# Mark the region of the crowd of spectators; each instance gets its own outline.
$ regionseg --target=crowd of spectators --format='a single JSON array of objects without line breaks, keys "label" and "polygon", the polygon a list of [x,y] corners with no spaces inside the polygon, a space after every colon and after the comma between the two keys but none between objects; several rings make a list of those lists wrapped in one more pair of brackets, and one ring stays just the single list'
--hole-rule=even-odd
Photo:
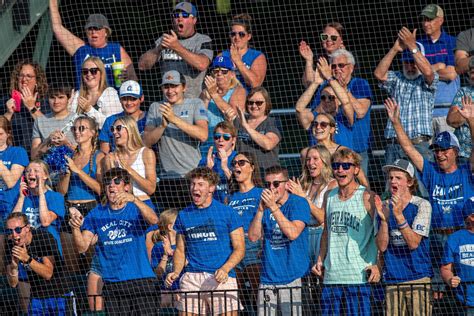
[{"label": "crowd of spectators", "polygon": [[[369,188],[368,171],[372,94],[368,79],[354,76],[357,54],[344,48],[344,27],[338,22],[327,23],[319,37],[325,54],[317,57],[304,40],[295,51],[305,60],[302,83],[306,90],[295,103],[297,122],[310,135],[306,147],[301,149],[301,176],[292,179],[278,158],[284,130],[272,113],[271,91],[264,88],[268,64],[266,54],[251,47],[252,19],[247,13],[234,16],[229,28],[230,49],[214,53],[210,36],[197,32],[198,12],[193,4],[181,1],[172,12],[172,30],[159,37],[152,48],[137,59],[139,72],[135,72],[132,58],[119,43],[107,42],[112,31],[105,15],[91,14],[85,23],[86,43],[63,26],[57,0],[49,0],[53,35],[75,61],[75,88],[49,83],[41,66],[31,61],[20,61],[11,74],[10,95],[0,107],[0,214],[1,218],[0,255],[9,286],[19,289],[16,310],[33,315],[68,315],[80,291],[70,278],[74,273],[86,279],[87,311],[99,315],[179,313],[236,315],[241,309],[248,315],[372,314],[375,296],[381,293],[386,315],[410,314],[431,315],[433,303],[457,299],[460,313],[474,314],[474,150],[471,145],[474,134],[474,27],[461,33],[457,39],[443,31],[444,10],[436,4],[427,5],[420,14],[424,36],[402,25],[389,51],[373,70],[380,87],[390,95],[385,101],[387,116],[384,172],[387,180],[383,199]],[[139,79],[140,71],[154,71],[155,63],[161,71],[162,100],[154,100],[147,111],[141,107],[145,98]],[[449,112],[434,112],[434,103],[451,103]],[[115,79],[112,66],[123,61],[125,68]],[[390,70],[394,61],[401,57],[402,71]],[[468,86],[460,87],[460,76],[468,76]]]}]

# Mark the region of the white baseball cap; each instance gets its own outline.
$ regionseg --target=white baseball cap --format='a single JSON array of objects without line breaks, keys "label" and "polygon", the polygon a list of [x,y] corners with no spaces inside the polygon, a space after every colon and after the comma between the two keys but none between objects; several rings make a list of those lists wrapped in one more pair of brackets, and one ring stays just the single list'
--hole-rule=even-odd
[{"label": "white baseball cap", "polygon": [[120,98],[127,96],[130,96],[138,99],[139,97],[140,99],[143,94],[143,92],[141,87],[139,83],[133,80],[129,80],[125,82],[120,86],[119,94]]}]

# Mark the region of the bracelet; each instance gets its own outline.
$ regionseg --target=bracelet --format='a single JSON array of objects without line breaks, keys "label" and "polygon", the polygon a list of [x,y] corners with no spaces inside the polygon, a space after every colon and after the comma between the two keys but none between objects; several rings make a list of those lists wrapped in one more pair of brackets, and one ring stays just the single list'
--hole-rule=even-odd
[{"label": "bracelet", "polygon": [[406,220],[400,224],[397,224],[397,227],[400,228],[408,223],[407,222]]},{"label": "bracelet", "polygon": [[33,114],[37,112],[38,110],[36,106],[34,106],[30,111],[31,114]]}]

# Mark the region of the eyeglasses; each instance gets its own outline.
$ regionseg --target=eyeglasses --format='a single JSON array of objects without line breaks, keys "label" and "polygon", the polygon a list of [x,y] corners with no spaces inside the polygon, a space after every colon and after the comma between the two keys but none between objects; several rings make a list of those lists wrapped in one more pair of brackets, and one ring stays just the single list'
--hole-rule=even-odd
[{"label": "eyeglasses", "polygon": [[82,71],[82,75],[86,76],[89,72],[93,75],[96,75],[100,70],[99,68],[95,67],[93,68],[82,68],[81,73]]},{"label": "eyeglasses", "polygon": [[224,69],[216,68],[217,69],[213,69],[212,72],[215,76],[216,75],[220,73],[224,75],[227,75],[229,71],[228,69]]},{"label": "eyeglasses", "polygon": [[241,38],[245,37],[248,34],[246,33],[241,31],[239,32],[235,32],[233,31],[229,33],[230,37],[236,37],[237,35]]},{"label": "eyeglasses", "polygon": [[342,165],[342,169],[345,170],[349,170],[352,166],[356,166],[355,165],[354,163],[346,162],[335,162],[331,164],[332,169],[335,170],[339,170],[339,169]]},{"label": "eyeglasses", "polygon": [[278,188],[282,182],[283,183],[284,183],[288,181],[289,180],[276,180],[274,181],[265,181],[265,187],[267,188],[271,188],[273,186],[274,188]]},{"label": "eyeglasses", "polygon": [[186,18],[193,17],[193,15],[184,11],[177,11],[179,12],[174,12],[171,14],[173,18],[177,19],[180,18]]},{"label": "eyeglasses", "polygon": [[248,100],[247,103],[248,106],[251,106],[255,104],[256,106],[260,108],[264,103],[266,101],[256,101]]},{"label": "eyeglasses", "polygon": [[112,125],[110,128],[110,132],[113,133],[116,131],[120,133],[123,130],[121,129],[125,129],[128,128],[124,125]]},{"label": "eyeglasses", "polygon": [[25,226],[20,226],[16,227],[13,229],[4,229],[4,232],[6,236],[10,236],[13,235],[13,232],[17,233],[15,234],[20,234],[22,232],[23,228],[25,228],[28,224],[23,225]]},{"label": "eyeglasses", "polygon": [[36,76],[35,75],[25,74],[19,74],[17,77],[20,79],[25,79],[30,80],[34,78],[36,78]]},{"label": "eyeglasses", "polygon": [[320,36],[321,41],[326,41],[330,40],[334,42],[335,41],[337,40],[339,36],[337,35],[330,35],[325,33],[321,33]]},{"label": "eyeglasses", "polygon": [[245,166],[246,162],[247,163],[251,165],[253,164],[250,161],[242,159],[243,160],[235,160],[232,162],[232,166],[240,165],[238,166],[242,167]]},{"label": "eyeglasses", "polygon": [[90,128],[86,126],[82,126],[83,125],[76,127],[77,126],[72,126],[71,128],[71,132],[74,133],[77,131],[79,131],[81,133],[85,131],[87,129],[88,129]]},{"label": "eyeglasses", "polygon": [[342,69],[351,64],[349,63],[340,63],[338,64],[331,64],[331,69],[334,70],[338,68]]},{"label": "eyeglasses", "polygon": [[108,186],[112,184],[112,182],[116,185],[120,185],[122,181],[125,182],[123,178],[119,177],[115,177],[115,178],[107,180],[105,183],[106,186]]},{"label": "eyeglasses", "polygon": [[232,135],[228,133],[215,133],[214,136],[214,140],[218,140],[222,138],[226,141],[229,141],[232,137]]},{"label": "eyeglasses", "polygon": [[328,95],[322,94],[320,97],[321,101],[325,101],[327,100],[331,102],[336,100],[334,99],[337,98],[333,95]]},{"label": "eyeglasses", "polygon": [[328,122],[323,122],[325,121],[320,122],[316,121],[314,123],[314,127],[317,128],[318,128],[319,125],[322,129],[328,128],[327,127],[331,124]]}]

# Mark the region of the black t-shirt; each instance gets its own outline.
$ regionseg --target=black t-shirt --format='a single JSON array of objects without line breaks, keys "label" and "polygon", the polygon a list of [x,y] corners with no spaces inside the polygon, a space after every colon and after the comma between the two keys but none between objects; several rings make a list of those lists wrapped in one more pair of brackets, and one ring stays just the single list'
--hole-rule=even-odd
[{"label": "black t-shirt", "polygon": [[[48,280],[41,277],[29,268],[22,267],[27,271],[28,282],[31,287],[31,297],[37,298],[56,297],[62,296],[66,293],[63,282],[64,277],[63,272],[63,261],[58,250],[57,243],[51,234],[44,230],[40,229],[32,229],[33,238],[31,244],[27,246],[28,254],[36,261],[41,262],[44,257],[54,257],[54,267],[52,279]],[[12,259],[11,255],[14,244],[12,240],[9,240],[6,245],[5,262],[6,265],[10,264]]]}]

